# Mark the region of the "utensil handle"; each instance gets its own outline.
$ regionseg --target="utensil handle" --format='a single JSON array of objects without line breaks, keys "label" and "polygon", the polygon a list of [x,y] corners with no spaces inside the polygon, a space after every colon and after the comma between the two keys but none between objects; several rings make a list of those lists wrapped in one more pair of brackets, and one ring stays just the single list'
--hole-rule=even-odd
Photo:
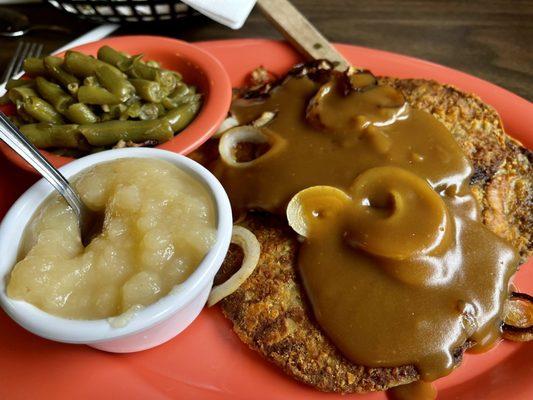
[{"label": "utensil handle", "polygon": [[120,27],[118,24],[104,24],[95,28],[81,36],[54,51],[53,54],[61,53],[65,51],[74,47],[80,46],[91,42],[100,40],[108,36]]},{"label": "utensil handle", "polygon": [[326,59],[332,62],[336,65],[336,69],[343,70],[348,68],[350,64],[331,44],[291,3],[287,0],[258,0],[257,3],[264,15],[301,54],[308,59]]},{"label": "utensil handle", "polygon": [[46,179],[65,199],[79,217],[84,206],[77,194],[72,188],[66,178],[54,167],[45,159],[37,149],[20,131],[4,113],[0,111],[0,139],[3,141]]}]

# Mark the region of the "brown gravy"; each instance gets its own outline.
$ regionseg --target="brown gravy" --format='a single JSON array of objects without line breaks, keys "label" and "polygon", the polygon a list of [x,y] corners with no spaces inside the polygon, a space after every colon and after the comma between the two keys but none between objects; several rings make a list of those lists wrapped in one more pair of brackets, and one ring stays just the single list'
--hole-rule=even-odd
[{"label": "brown gravy", "polygon": [[409,108],[402,95],[391,87],[375,85],[360,91],[344,91],[341,74],[327,80],[318,82],[306,77],[289,76],[264,99],[236,100],[231,109],[241,125],[249,123],[269,110],[276,116],[260,130],[271,147],[254,161],[235,167],[219,159],[213,169],[228,192],[236,212],[258,209],[284,215],[289,199],[304,189],[318,185],[335,187],[344,191],[340,199],[321,198],[320,191],[302,198],[302,213],[309,230],[299,252],[299,270],[317,321],[329,337],[347,358],[360,365],[391,367],[412,364],[418,368],[422,379],[430,381],[450,373],[455,366],[454,353],[470,338],[477,349],[489,347],[499,340],[503,305],[508,296],[508,283],[518,264],[517,255],[509,245],[482,225],[477,206],[468,185],[473,169],[448,130],[430,114]]},{"label": "brown gravy", "polygon": [[410,384],[397,386],[388,390],[387,391],[387,398],[390,400],[435,400],[437,397],[437,390],[433,384],[428,382],[421,381],[417,381]]}]

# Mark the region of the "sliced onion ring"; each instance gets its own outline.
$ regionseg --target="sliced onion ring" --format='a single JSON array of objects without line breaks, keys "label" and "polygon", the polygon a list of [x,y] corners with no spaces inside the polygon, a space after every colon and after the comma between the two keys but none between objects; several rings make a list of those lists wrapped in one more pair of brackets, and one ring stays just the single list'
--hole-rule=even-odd
[{"label": "sliced onion ring", "polygon": [[233,153],[234,150],[239,143],[250,143],[259,144],[268,143],[268,138],[258,129],[252,126],[245,125],[247,126],[238,126],[230,129],[222,135],[219,144],[219,150],[220,156],[224,162],[233,167],[245,167],[251,165],[255,160],[244,162],[237,161]]},{"label": "sliced onion ring", "polygon": [[252,126],[257,127],[261,127],[267,124],[275,117],[276,113],[275,113],[271,111],[266,111],[262,113],[260,117],[253,121],[251,122]]},{"label": "sliced onion ring", "polygon": [[210,307],[214,305],[224,298],[230,295],[238,289],[252,273],[256,267],[258,263],[260,255],[260,244],[255,235],[249,230],[243,227],[235,225],[233,228],[233,232],[231,242],[242,248],[244,255],[242,264],[238,271],[233,274],[228,280],[221,284],[213,287],[208,298],[207,305]]},{"label": "sliced onion ring", "polygon": [[520,342],[533,341],[533,297],[524,293],[513,292],[510,297],[505,306],[504,314],[503,337],[508,340]]},{"label": "sliced onion ring", "polygon": [[[233,127],[225,132],[220,139],[218,148],[221,159],[229,166],[240,168],[248,167],[267,156],[274,154],[282,149],[285,143],[283,139],[274,133],[265,134],[262,130],[256,127],[248,125]],[[251,161],[241,162],[237,161],[233,153],[234,150],[239,143],[270,144],[270,149],[259,157]]]},{"label": "sliced onion ring", "polygon": [[[309,206],[320,209],[323,213],[322,217],[335,216],[350,201],[350,197],[342,190],[331,186],[314,186],[302,190],[292,197],[287,206],[286,214],[289,225],[295,232],[302,236],[307,237],[309,233],[309,226],[312,220],[313,216],[308,214],[309,211],[315,212],[320,210],[310,210]],[[309,205],[306,208],[305,204]]]},{"label": "sliced onion ring", "polygon": [[238,121],[232,116],[230,115],[224,120],[215,133],[212,137],[213,138],[220,138],[222,135],[224,133],[230,129],[239,125]]}]

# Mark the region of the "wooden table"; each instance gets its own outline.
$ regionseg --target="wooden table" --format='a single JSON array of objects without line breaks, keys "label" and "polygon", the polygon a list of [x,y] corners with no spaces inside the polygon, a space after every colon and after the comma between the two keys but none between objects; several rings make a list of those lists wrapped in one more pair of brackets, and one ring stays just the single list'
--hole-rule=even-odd
[{"label": "wooden table", "polygon": [[[361,45],[405,54],[433,61],[464,71],[495,83],[528,99],[533,101],[533,1],[507,0],[473,1],[401,0],[368,0],[364,1],[346,0],[293,0],[293,2],[330,41]],[[254,10],[243,29],[234,31],[202,17],[197,17],[185,22],[176,22],[169,24],[124,26],[114,34],[150,34],[168,36],[190,41],[231,38],[259,37],[280,38],[279,34],[266,22],[258,11]],[[45,51],[50,52],[95,26],[90,23],[81,21],[43,4],[8,6],[26,13],[33,23],[55,23],[72,29],[72,34],[68,35],[40,32],[31,34],[27,39],[39,40],[45,44]],[[16,47],[17,39],[0,38],[0,67],[5,66]]]}]

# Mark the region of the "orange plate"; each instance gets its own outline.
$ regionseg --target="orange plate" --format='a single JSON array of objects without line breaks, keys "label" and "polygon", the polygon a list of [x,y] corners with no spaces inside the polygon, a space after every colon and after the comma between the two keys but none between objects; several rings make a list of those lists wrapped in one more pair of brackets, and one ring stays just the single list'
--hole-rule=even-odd
[{"label": "orange plate", "polygon": [[[89,55],[96,55],[99,48],[105,44],[118,50],[131,54],[143,54],[145,60],[154,60],[160,63],[164,68],[180,72],[185,82],[197,87],[199,92],[203,94],[203,103],[199,113],[185,129],[168,141],[155,147],[183,154],[188,154],[202,144],[212,136],[221,123],[226,117],[231,102],[232,90],[229,77],[221,63],[209,53],[194,45],[180,40],[155,36],[124,36],[102,39],[73,49]],[[4,143],[0,142],[0,151],[9,159],[19,166],[35,174],[35,171]],[[41,153],[55,166],[59,167],[73,160],[71,157],[59,156],[41,149]],[[5,112],[14,112],[14,106],[4,107]]]},{"label": "orange plate", "polygon": [[[181,335],[160,347],[135,354],[118,355],[103,353],[88,347],[60,344],[38,338],[20,328],[4,314],[0,312],[0,398],[17,399],[125,398],[132,399],[295,399],[333,399],[360,398],[366,400],[386,399],[385,393],[347,396],[324,394],[290,379],[241,343],[231,329],[230,324],[216,307],[203,311],[198,319]],[[424,61],[385,52],[353,46],[339,45],[340,51],[355,64],[369,68],[376,74],[403,77],[430,78],[455,85],[465,91],[475,93],[500,112],[508,132],[531,148],[533,144],[533,108],[529,102],[497,86],[457,71]],[[483,355],[467,355],[461,366],[451,375],[438,381],[439,399],[533,399],[533,346],[529,344],[503,343]],[[277,73],[282,73],[299,59],[285,43],[266,40],[234,40],[199,43],[200,47],[213,53],[228,70],[234,86],[240,85],[245,75],[259,64]],[[12,202],[35,178],[19,170],[0,157],[0,216],[4,213]],[[533,292],[533,270],[530,265],[522,267],[516,278],[517,285],[523,291]]]}]

